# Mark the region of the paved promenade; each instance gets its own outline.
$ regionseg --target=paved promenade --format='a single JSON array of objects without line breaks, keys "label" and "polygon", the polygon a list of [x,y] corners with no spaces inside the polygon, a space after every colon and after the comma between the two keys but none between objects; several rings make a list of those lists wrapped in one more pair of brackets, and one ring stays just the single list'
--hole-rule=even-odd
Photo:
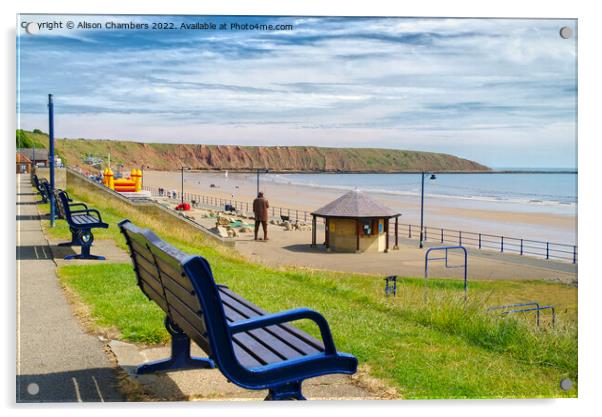
[{"label": "paved promenade", "polygon": [[51,249],[43,234],[36,205],[40,198],[32,189],[28,175],[17,175],[17,327],[16,402],[55,402],[122,401],[123,397],[116,388],[116,374],[104,350],[105,346],[96,336],[85,333],[75,318],[59,284],[55,273],[56,265],[52,258]]}]

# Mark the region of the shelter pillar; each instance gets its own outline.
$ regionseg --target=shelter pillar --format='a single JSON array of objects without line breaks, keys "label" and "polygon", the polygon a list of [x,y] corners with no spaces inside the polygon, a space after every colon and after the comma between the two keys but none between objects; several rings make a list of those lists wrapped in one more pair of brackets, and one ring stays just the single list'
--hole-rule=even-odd
[{"label": "shelter pillar", "polygon": [[397,215],[395,218],[395,244],[393,249],[395,250],[399,249],[398,242],[398,221],[399,217]]},{"label": "shelter pillar", "polygon": [[317,223],[317,219],[315,215],[312,215],[312,242],[311,247],[315,247],[316,245],[316,235]]},{"label": "shelter pillar", "polygon": [[361,225],[359,220],[357,218],[356,220],[356,252],[359,252],[360,250],[360,241]]},{"label": "shelter pillar", "polygon": [[330,219],[327,217],[326,216],[325,223],[325,245],[327,249],[328,251],[330,247]]},{"label": "shelter pillar", "polygon": [[388,253],[389,249],[389,219],[387,218],[385,219],[384,219],[386,234],[386,240],[385,249],[385,253]]}]

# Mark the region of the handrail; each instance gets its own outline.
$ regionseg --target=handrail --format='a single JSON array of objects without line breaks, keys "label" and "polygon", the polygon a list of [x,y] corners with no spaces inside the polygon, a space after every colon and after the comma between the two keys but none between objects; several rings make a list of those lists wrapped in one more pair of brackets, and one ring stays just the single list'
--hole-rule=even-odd
[{"label": "handrail", "polygon": [[[456,267],[464,267],[464,300],[466,303],[467,299],[468,282],[467,275],[467,267],[468,253],[465,247],[461,246],[445,246],[443,247],[432,247],[428,249],[425,253],[425,284],[428,277],[428,267],[429,261],[438,260],[445,260],[445,268],[451,268],[448,265],[448,256],[449,250],[454,250],[459,249],[463,251],[464,255],[464,264]],[[437,258],[429,258],[429,253],[436,251],[444,251],[446,256]]]},{"label": "handrail", "polygon": [[[555,327],[556,320],[556,316],[555,307],[550,305],[544,306],[540,306],[539,302],[529,302],[527,303],[522,303],[491,307],[487,309],[487,311],[502,310],[502,315],[535,311],[536,313],[536,323],[539,328],[540,324],[540,312],[547,309],[551,310],[552,318],[552,327]],[[529,307],[534,306],[536,307]]]}]

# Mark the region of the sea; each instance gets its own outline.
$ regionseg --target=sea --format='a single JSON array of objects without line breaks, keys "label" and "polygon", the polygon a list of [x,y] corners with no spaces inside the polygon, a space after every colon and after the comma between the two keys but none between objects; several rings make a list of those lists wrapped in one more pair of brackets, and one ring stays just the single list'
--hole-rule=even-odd
[{"label": "sea", "polygon": [[[577,172],[555,169],[539,170],[531,172],[520,168],[520,172],[480,173],[438,173],[431,180],[431,175],[425,175],[425,198],[434,198],[456,206],[467,206],[487,209],[524,212],[537,212],[575,216],[577,211]],[[419,198],[421,191],[421,174],[412,173],[402,174],[320,174],[268,174],[262,176],[262,180],[288,184],[292,184],[339,190],[348,190],[357,189],[367,192],[379,193],[394,196],[415,196]]]}]

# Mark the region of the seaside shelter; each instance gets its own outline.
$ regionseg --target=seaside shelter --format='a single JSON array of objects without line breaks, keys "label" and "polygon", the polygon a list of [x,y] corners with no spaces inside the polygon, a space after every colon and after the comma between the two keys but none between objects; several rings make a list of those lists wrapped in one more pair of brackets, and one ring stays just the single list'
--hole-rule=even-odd
[{"label": "seaside shelter", "polygon": [[317,217],[325,218],[325,244],[328,251],[343,252],[389,252],[389,225],[391,218],[395,220],[395,239],[394,249],[398,249],[398,219],[401,214],[394,211],[373,200],[360,191],[354,190],[345,194],[328,204],[312,212],[312,247],[316,245],[317,223]]}]

